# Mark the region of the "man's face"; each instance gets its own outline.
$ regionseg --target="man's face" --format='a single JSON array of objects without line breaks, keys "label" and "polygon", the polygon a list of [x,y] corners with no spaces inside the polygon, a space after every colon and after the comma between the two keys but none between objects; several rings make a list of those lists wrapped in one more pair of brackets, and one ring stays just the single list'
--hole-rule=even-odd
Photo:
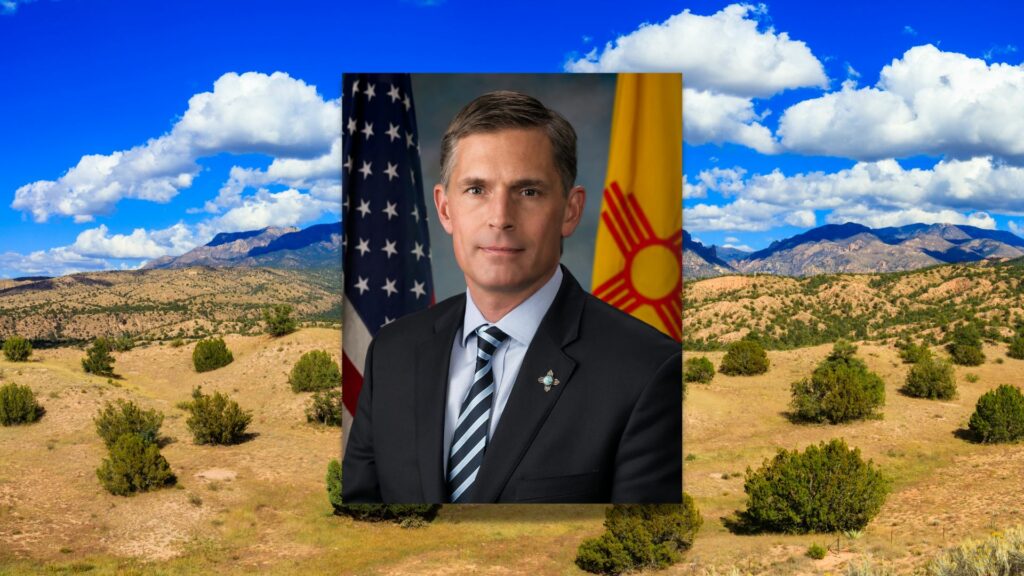
[{"label": "man's face", "polygon": [[572,234],[579,222],[585,199],[585,191],[579,185],[563,195],[563,184],[555,167],[551,142],[543,130],[536,129],[508,129],[490,133],[473,134],[460,139],[455,147],[454,163],[446,191],[440,184],[434,188],[434,198],[442,226],[453,238],[455,257],[475,298],[485,295],[528,296],[546,282],[559,262],[561,239]]}]

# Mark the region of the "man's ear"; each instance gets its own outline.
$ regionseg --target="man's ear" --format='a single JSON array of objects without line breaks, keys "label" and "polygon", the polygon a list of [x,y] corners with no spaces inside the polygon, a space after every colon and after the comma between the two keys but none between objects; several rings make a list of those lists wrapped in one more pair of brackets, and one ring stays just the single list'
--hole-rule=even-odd
[{"label": "man's ear", "polygon": [[433,190],[434,201],[440,222],[447,234],[452,234],[452,224],[449,212],[449,203],[444,188],[441,184],[436,184]]},{"label": "man's ear", "polygon": [[567,202],[564,216],[561,228],[561,234],[563,238],[572,235],[577,227],[582,217],[586,198],[586,192],[583,186],[576,185],[570,190],[567,196]]}]

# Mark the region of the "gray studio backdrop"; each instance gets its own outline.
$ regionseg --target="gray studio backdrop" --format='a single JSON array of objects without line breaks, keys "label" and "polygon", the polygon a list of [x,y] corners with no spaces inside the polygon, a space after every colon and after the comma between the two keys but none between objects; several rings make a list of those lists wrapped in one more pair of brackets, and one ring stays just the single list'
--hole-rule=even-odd
[{"label": "gray studio backdrop", "polygon": [[425,198],[430,215],[428,219],[436,300],[440,301],[465,290],[465,279],[454,258],[450,236],[441,227],[433,204],[432,189],[439,180],[440,141],[449,122],[461,108],[475,97],[493,90],[516,90],[536,97],[548,107],[558,111],[573,125],[578,137],[578,168],[577,183],[587,189],[586,204],[582,222],[573,235],[565,240],[562,261],[572,272],[586,290],[590,290],[593,256],[605,176],[615,87],[615,74],[413,74],[412,79],[423,174]]}]

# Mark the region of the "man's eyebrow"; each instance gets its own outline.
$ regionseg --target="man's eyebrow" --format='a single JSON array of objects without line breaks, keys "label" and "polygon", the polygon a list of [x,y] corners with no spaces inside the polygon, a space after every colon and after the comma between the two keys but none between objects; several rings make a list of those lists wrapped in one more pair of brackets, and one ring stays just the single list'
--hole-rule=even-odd
[{"label": "man's eyebrow", "polygon": [[[537,178],[520,178],[509,183],[509,187],[514,188],[537,187],[542,187],[547,184],[545,180]],[[490,182],[484,178],[468,176],[458,180],[458,185],[466,187],[486,187]]]}]

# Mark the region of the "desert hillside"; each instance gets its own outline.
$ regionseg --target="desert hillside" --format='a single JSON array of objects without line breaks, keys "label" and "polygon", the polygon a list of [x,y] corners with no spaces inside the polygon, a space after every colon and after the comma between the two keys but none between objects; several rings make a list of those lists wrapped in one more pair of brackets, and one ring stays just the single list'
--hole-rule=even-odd
[{"label": "desert hillside", "polygon": [[[830,345],[769,353],[771,367],[766,374],[745,377],[716,374],[710,384],[688,384],[684,410],[684,489],[694,496],[706,522],[686,560],[699,569],[689,573],[708,574],[713,567],[722,575],[737,567],[741,574],[845,574],[849,563],[858,564],[868,557],[897,574],[917,574],[935,554],[966,539],[984,537],[993,532],[1024,523],[1024,511],[1020,506],[1021,480],[1024,476],[1024,445],[982,445],[960,438],[980,394],[1005,383],[1019,383],[1024,361],[1005,357],[1005,346],[985,346],[988,362],[978,367],[955,367],[959,396],[950,402],[911,398],[898,393],[911,366],[901,362],[894,347],[861,343],[856,355],[886,382],[886,403],[880,418],[839,425],[792,423],[788,417],[791,382],[806,377],[831,350]],[[839,437],[877,463],[894,487],[878,516],[860,533],[850,535],[828,534],[790,535],[775,534],[737,535],[727,530],[723,519],[746,507],[744,476],[748,467],[756,469],[780,448],[798,449]],[[823,560],[808,559],[804,553],[813,542],[831,548]],[[706,356],[718,367],[724,352],[688,353],[687,357]]]},{"label": "desert hillside", "polygon": [[877,341],[908,335],[918,338],[930,335],[938,341],[942,340],[946,329],[958,320],[973,319],[984,324],[986,338],[997,341],[1011,336],[1016,323],[1024,320],[1024,262],[1018,260],[1006,262],[988,261],[970,264],[944,265],[915,271],[883,274],[835,274],[798,278],[767,275],[726,276],[686,282],[684,286],[684,348],[688,350],[711,350],[756,331],[771,348],[790,348],[833,342],[840,338]]},{"label": "desert hillside", "polygon": [[15,334],[38,341],[61,342],[89,340],[98,336],[116,336],[128,334],[138,339],[163,339],[204,335],[208,333],[258,333],[262,309],[269,303],[288,303],[293,305],[299,320],[340,322],[341,281],[338,269],[304,270],[300,271],[263,268],[211,268],[199,266],[186,269],[118,271],[74,274],[57,278],[28,281],[5,281],[0,286],[0,339]]}]

